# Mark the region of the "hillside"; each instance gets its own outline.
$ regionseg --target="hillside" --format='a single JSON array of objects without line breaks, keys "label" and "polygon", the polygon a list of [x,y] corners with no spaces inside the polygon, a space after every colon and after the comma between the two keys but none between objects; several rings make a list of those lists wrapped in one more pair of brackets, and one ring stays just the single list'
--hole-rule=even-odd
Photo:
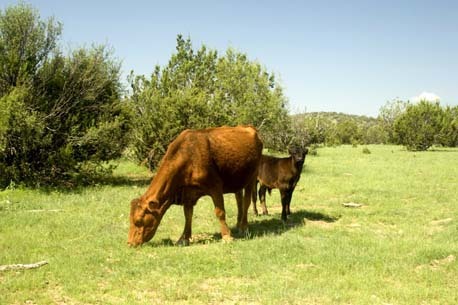
[{"label": "hillside", "polygon": [[378,119],[372,117],[359,115],[355,115],[335,112],[307,112],[304,113],[292,115],[293,119],[311,118],[315,118],[317,117],[325,119],[330,119],[328,120],[335,122],[333,123],[338,123],[343,121],[350,120],[371,125],[376,124]]}]

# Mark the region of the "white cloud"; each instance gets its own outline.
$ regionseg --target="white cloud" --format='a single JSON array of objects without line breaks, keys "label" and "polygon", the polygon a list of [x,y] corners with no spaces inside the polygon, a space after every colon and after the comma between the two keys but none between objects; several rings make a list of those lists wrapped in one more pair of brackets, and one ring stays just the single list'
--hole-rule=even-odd
[{"label": "white cloud", "polygon": [[410,98],[410,102],[415,103],[419,102],[423,100],[433,102],[440,101],[441,98],[437,95],[435,93],[427,92],[422,92],[420,95],[416,96]]}]

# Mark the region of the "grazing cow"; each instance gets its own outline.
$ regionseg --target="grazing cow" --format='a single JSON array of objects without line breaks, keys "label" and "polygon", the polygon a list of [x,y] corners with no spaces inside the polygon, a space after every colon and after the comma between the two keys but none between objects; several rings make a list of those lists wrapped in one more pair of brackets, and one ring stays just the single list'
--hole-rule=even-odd
[{"label": "grazing cow", "polygon": [[164,214],[172,204],[183,205],[185,218],[184,231],[177,243],[188,246],[191,235],[191,228],[193,208],[199,198],[205,195],[211,196],[215,207],[215,213],[220,222],[222,238],[231,240],[230,229],[227,227],[223,193],[236,193],[238,212],[237,225],[242,231],[247,228],[247,213],[250,203],[252,193],[256,186],[256,179],[263,146],[258,136],[256,129],[252,127],[240,126],[236,127],[223,127],[198,130],[185,130],[170,144],[157,172],[148,189],[140,198],[132,200],[130,215],[130,229],[128,239],[128,243],[134,247],[148,241],[153,237]]},{"label": "grazing cow", "polygon": [[[265,199],[266,189],[270,193],[272,189],[277,188],[280,190],[282,206],[282,212],[281,219],[286,222],[287,218],[287,215],[290,215],[290,205],[292,194],[299,179],[308,150],[309,149],[296,146],[289,149],[290,157],[284,158],[278,158],[270,156],[262,155],[257,179],[260,184],[259,192],[259,196],[264,215],[268,215]],[[256,194],[253,197],[253,208],[255,215],[259,215],[256,206]]]}]

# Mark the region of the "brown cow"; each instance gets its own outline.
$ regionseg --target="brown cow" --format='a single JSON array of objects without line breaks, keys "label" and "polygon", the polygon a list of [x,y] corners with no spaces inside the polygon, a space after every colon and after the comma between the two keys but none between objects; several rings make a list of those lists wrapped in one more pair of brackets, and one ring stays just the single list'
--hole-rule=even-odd
[{"label": "brown cow", "polygon": [[[277,188],[280,190],[282,205],[282,212],[281,219],[286,222],[287,218],[287,215],[290,215],[290,205],[292,194],[299,179],[308,150],[307,148],[303,148],[298,146],[295,146],[289,149],[290,157],[284,158],[279,158],[271,156],[262,155],[258,174],[258,182],[260,183],[259,194],[260,200],[264,215],[268,215],[265,199],[266,189],[270,193],[272,189]],[[256,206],[256,197],[254,194],[253,199],[253,208],[255,215],[259,215]]]},{"label": "brown cow", "polygon": [[[247,229],[247,212],[250,204],[251,196],[256,184],[257,173],[262,152],[262,143],[259,138],[256,129],[252,127],[240,126],[236,127],[223,127],[198,130],[185,130],[170,144],[157,172],[148,189],[140,198],[131,201],[130,226],[128,241],[131,246],[136,246],[148,241],[153,237],[164,214],[172,204],[183,205],[185,218],[184,232],[177,243],[188,245],[191,234],[191,228],[193,208],[199,198],[205,195],[211,196],[215,207],[215,213],[221,224],[221,232],[223,239],[231,239],[230,230],[226,224],[223,193],[236,193],[238,211],[237,226],[242,230]],[[242,204],[242,193],[244,189],[245,191]]]}]

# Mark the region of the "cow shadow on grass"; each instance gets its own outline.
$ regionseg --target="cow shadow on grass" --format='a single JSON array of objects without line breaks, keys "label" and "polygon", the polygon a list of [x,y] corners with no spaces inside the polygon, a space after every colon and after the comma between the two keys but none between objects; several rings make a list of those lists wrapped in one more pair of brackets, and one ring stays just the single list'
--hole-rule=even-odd
[{"label": "cow shadow on grass", "polygon": [[[259,216],[255,218],[255,220],[249,223],[249,228],[248,232],[242,233],[235,227],[231,227],[232,237],[236,240],[249,240],[264,236],[280,235],[292,229],[299,227],[304,226],[305,221],[320,221],[328,223],[336,222],[341,217],[328,215],[318,212],[299,210],[288,216],[288,220],[285,224],[280,218],[280,214],[276,214],[265,216]],[[196,244],[209,244],[217,242],[221,242],[222,237],[218,231],[214,233],[206,233],[194,234],[191,241],[191,245]],[[158,241],[149,243],[152,247],[163,246],[176,246],[176,242],[169,238]]]},{"label": "cow shadow on grass", "polygon": [[280,235],[292,229],[299,227],[304,226],[305,221],[321,221],[329,223],[333,223],[339,219],[339,217],[328,215],[318,212],[309,211],[305,210],[294,211],[289,217],[285,224],[280,218],[280,214],[275,214],[268,219],[261,219],[267,216],[261,216],[257,217],[255,221],[249,224],[249,230],[248,234],[243,236],[243,238],[252,239],[257,237],[261,237],[267,235]]}]

